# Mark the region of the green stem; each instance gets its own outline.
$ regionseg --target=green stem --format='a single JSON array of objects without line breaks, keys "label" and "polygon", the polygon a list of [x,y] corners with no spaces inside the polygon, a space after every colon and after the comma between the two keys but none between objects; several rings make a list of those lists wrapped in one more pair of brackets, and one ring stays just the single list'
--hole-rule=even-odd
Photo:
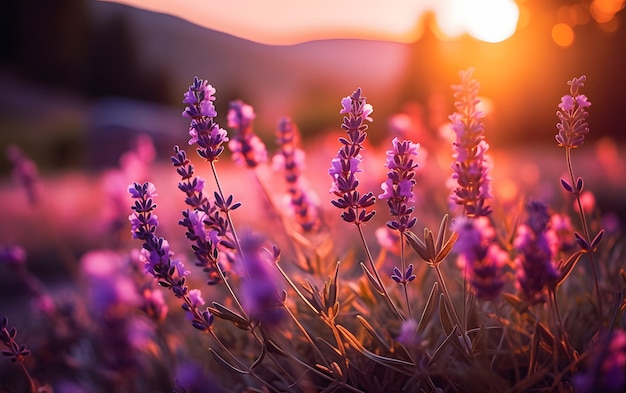
[{"label": "green stem", "polygon": [[[591,266],[599,314],[600,314],[600,324],[603,325],[603,318],[604,318],[602,297],[599,285],[597,270],[596,264],[594,260],[594,249],[587,250]],[[587,243],[590,244],[592,239],[591,238],[587,222],[580,197],[580,192],[576,189],[575,195],[582,226]],[[565,147],[566,155],[566,161],[572,187],[576,188],[576,181],[574,176],[571,155],[571,147]]]},{"label": "green stem", "polygon": [[433,264],[438,277],[441,288],[447,303],[451,309],[452,315],[463,337],[462,341],[466,350],[468,355],[471,354],[471,347],[469,343],[466,338],[466,330],[464,325],[462,325],[454,307],[448,290],[443,277],[439,264]]},{"label": "green stem", "polygon": [[[243,254],[237,234],[231,217],[230,210],[226,210],[226,217],[231,230],[236,247],[239,252],[241,257],[243,258]],[[214,161],[210,161],[212,171],[218,190],[220,196],[224,201],[226,200],[219,179]]]},{"label": "green stem", "polygon": [[363,244],[374,275],[378,285],[381,289],[383,293],[383,297],[386,299],[388,304],[392,310],[397,315],[400,320],[405,320],[404,316],[400,312],[395,304],[390,297],[388,292],[385,287],[379,274],[366,241],[361,227],[360,223],[356,224],[361,239]]},{"label": "green stem", "polygon": [[[406,267],[405,254],[405,250],[404,235],[401,231],[400,235],[400,239],[401,271],[404,276]],[[408,293],[407,282],[403,282],[402,285],[408,312],[408,317],[412,319],[412,312],[411,305],[409,299]]]}]

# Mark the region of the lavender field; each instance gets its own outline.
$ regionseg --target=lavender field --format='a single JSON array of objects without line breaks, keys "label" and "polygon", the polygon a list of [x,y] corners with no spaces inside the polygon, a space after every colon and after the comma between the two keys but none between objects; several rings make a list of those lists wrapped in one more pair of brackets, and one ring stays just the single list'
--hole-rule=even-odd
[{"label": "lavender field", "polygon": [[[626,275],[624,230],[626,181],[622,118],[615,110],[624,81],[594,61],[567,68],[532,68],[536,78],[508,69],[516,79],[506,83],[488,60],[492,53],[506,54],[514,44],[492,43],[470,32],[448,44],[407,48],[398,43],[325,41],[326,36],[289,48],[250,43],[214,34],[215,43],[247,55],[260,54],[258,75],[250,68],[247,82],[238,87],[225,60],[220,68],[188,63],[159,87],[147,88],[137,79],[134,91],[73,90],[45,87],[16,73],[8,60],[0,70],[4,159],[0,180],[0,392],[616,392],[626,392]],[[386,51],[388,63],[416,64],[409,58],[447,48],[453,54],[432,77],[398,75],[403,68],[371,79],[320,56],[334,46],[354,49],[339,56],[359,68],[355,53]],[[605,24],[623,21],[623,2],[592,2],[585,9],[607,37],[624,32],[623,26],[610,30]],[[551,45],[560,47],[564,65],[579,53],[583,44],[568,44],[553,29]],[[294,74],[273,92],[266,72]],[[97,3],[90,9],[111,12],[127,6]],[[466,61],[457,60],[470,47],[483,53]],[[528,38],[519,21],[512,43]],[[283,65],[266,60],[267,53],[282,57]],[[134,94],[140,92],[162,97],[154,101]],[[364,62],[363,69],[376,70],[377,64]],[[250,38],[236,28],[226,33]],[[544,82],[545,90],[528,91]],[[295,64],[313,63],[299,70]]]}]

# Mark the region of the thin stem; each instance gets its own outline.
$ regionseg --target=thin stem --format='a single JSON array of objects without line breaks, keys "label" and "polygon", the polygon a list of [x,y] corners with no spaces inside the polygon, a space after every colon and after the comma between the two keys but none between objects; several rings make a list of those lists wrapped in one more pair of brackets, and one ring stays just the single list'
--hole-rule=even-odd
[{"label": "thin stem", "polygon": [[280,393],[280,391],[274,387],[268,382],[261,377],[257,375],[254,371],[242,363],[228,348],[219,338],[212,329],[207,330],[211,336],[221,349],[231,357],[237,364],[241,368],[245,370],[245,371],[259,382],[266,386],[271,390]]},{"label": "thin stem", "polygon": [[[406,264],[405,257],[405,251],[404,234],[402,231],[400,234],[400,244],[401,266],[401,271],[404,276],[406,267],[405,269]],[[407,306],[408,316],[410,320],[412,317],[412,312],[411,305],[409,299],[407,286],[408,282],[403,281],[402,285],[406,303]]]},{"label": "thin stem", "polygon": [[296,325],[303,334],[307,340],[313,348],[320,359],[320,360],[324,362],[327,367],[329,366],[328,362],[320,350],[306,330],[305,328],[291,311],[284,303],[283,307],[287,312]]},{"label": "thin stem", "polygon": [[[603,318],[604,318],[602,297],[599,285],[597,270],[593,255],[594,255],[594,249],[587,250],[591,266],[598,307],[598,311],[600,315],[600,325],[603,326]],[[576,189],[575,195],[582,226],[586,240],[590,245],[591,241],[590,233],[580,197],[580,193]],[[566,161],[571,181],[571,186],[576,187],[576,183],[573,171],[571,156],[571,147],[565,147],[566,157]]]},{"label": "thin stem", "polygon": [[37,388],[36,384],[32,378],[26,367],[21,360],[18,362],[23,372],[27,379],[29,384],[30,390],[33,393],[37,393]]},{"label": "thin stem", "polygon": [[[237,234],[231,217],[230,210],[225,211],[226,217],[233,235],[233,239],[238,251],[243,259],[243,254]],[[218,190],[220,196],[224,201],[226,200],[219,180],[214,160],[210,162],[213,174]]]},{"label": "thin stem", "polygon": [[550,302],[555,312],[556,318],[558,324],[558,328],[562,337],[562,339],[567,347],[569,355],[573,352],[573,348],[569,340],[569,337],[566,331],[565,331],[557,301],[556,294],[555,290],[550,290]]},{"label": "thin stem", "polygon": [[382,289],[383,295],[390,307],[394,312],[401,320],[405,320],[405,318],[400,312],[395,304],[390,297],[388,292],[385,287],[379,274],[366,241],[360,224],[356,224],[358,231],[365,249],[366,253],[374,274],[378,285]]},{"label": "thin stem", "polygon": [[244,318],[249,321],[249,318],[241,303],[238,298],[233,289],[229,283],[219,263],[217,263],[216,266],[222,282],[224,282],[225,285],[229,293],[234,301],[235,302],[242,313]]},{"label": "thin stem", "polygon": [[439,264],[433,264],[438,277],[442,291],[447,302],[452,312],[452,315],[457,325],[463,336],[463,341],[467,354],[471,354],[471,347],[469,343],[466,338],[466,334],[464,325],[462,325],[451,300],[451,298],[443,277]]}]

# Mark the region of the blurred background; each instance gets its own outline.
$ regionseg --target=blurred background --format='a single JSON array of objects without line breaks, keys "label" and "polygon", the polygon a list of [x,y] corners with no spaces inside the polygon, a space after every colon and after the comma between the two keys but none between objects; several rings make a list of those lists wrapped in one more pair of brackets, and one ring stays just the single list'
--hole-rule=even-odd
[{"label": "blurred background", "polygon": [[[151,135],[156,151],[156,163],[167,165],[174,144],[186,146],[188,123],[182,116],[182,96],[195,76],[206,79],[217,88],[218,121],[225,127],[228,101],[239,97],[256,108],[255,130],[274,151],[274,131],[280,116],[291,116],[302,131],[305,149],[312,149],[320,138],[339,129],[340,99],[360,86],[375,109],[370,135],[372,144],[380,146],[390,137],[390,117],[401,112],[420,124],[409,137],[431,149],[454,106],[450,86],[458,81],[458,71],[472,66],[481,88],[487,119],[486,135],[501,168],[507,168],[502,177],[507,187],[521,180],[555,173],[550,182],[553,186],[564,170],[564,154],[554,140],[557,104],[567,91],[566,81],[583,74],[588,75],[584,92],[592,103],[589,120],[591,132],[582,148],[575,152],[575,168],[595,190],[600,207],[623,216],[624,166],[622,160],[626,138],[626,116],[622,115],[626,88],[626,18],[623,0],[528,0],[508,1],[517,11],[504,36],[481,30],[492,22],[480,23],[474,30],[457,28],[467,22],[455,1],[439,2],[448,5],[416,15],[411,43],[342,38],[315,40],[289,45],[268,45],[197,25],[179,17],[121,4],[91,0],[5,0],[0,15],[0,152],[4,155],[9,145],[16,145],[33,161],[48,184],[46,197],[67,224],[61,232],[66,237],[85,237],[89,230],[89,215],[100,208],[101,174],[108,168],[115,167],[138,135]],[[10,175],[10,160],[0,158],[0,242],[27,242],[42,245],[36,218],[24,219],[29,209]],[[327,187],[326,169],[337,147],[333,146],[310,169],[320,173],[322,187]],[[490,8],[499,1],[469,0],[465,3],[498,20],[500,15]],[[447,159],[439,163],[443,173],[447,171],[449,144],[443,146]],[[368,37],[367,23],[363,23],[363,37]],[[50,226],[60,221],[51,216]],[[509,196],[516,193],[503,186]],[[267,9],[268,16],[279,10]]]}]

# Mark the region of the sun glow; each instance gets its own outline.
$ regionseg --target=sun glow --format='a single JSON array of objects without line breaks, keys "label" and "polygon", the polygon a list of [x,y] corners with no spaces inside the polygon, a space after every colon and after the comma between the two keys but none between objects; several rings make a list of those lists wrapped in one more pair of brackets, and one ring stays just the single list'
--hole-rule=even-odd
[{"label": "sun glow", "polygon": [[479,40],[492,43],[501,42],[512,36],[516,30],[520,12],[516,3],[511,0],[475,0],[471,1],[461,0],[445,0],[437,3],[435,7],[436,20],[441,33],[447,38],[454,38],[466,33]]},{"label": "sun glow", "polygon": [[419,39],[422,31],[422,16],[429,12],[434,13],[440,32],[446,39],[452,39],[466,33],[479,40],[492,43],[504,41],[516,32],[520,11],[514,0],[391,0],[383,3],[376,0],[345,0],[341,2],[330,0],[301,1],[297,2],[281,0],[235,0],[218,4],[210,0],[188,0],[182,3],[169,0],[100,0],[121,3],[135,7],[176,16],[205,27],[257,42],[275,45],[288,45],[313,40],[343,38],[372,39],[409,43]]}]

